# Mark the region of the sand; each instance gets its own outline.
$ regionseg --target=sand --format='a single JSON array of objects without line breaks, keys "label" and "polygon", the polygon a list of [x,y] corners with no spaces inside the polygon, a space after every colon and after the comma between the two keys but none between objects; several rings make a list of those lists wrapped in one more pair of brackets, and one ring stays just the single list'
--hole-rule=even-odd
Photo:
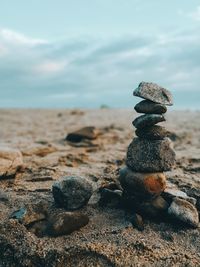
[{"label": "sand", "polygon": [[[39,199],[43,199],[48,202],[49,206],[53,205],[53,199],[51,191],[52,183],[63,175],[79,175],[85,177],[91,181],[95,190],[104,183],[117,181],[119,168],[123,166],[127,148],[134,135],[134,131],[131,123],[137,114],[132,110],[105,109],[95,110],[0,110],[0,141],[1,145],[20,149],[24,159],[24,166],[14,179],[6,179],[0,180],[0,190],[6,192],[9,198],[8,202],[0,201],[0,266],[112,266],[200,266],[200,228],[191,229],[162,220],[156,221],[144,218],[145,230],[141,232],[134,228],[129,221],[130,214],[121,209],[103,208],[97,204],[98,196],[94,194],[87,207],[81,210],[91,218],[89,224],[81,229],[69,235],[55,238],[45,237],[41,238],[37,237],[16,221],[7,219],[11,212],[21,207],[26,203],[33,203]],[[166,173],[168,180],[176,185],[189,195],[197,198],[197,206],[200,211],[200,111],[173,111],[166,114],[167,122],[160,124],[166,126],[168,130],[173,131],[174,146],[177,156],[177,163],[174,170]],[[91,142],[75,146],[64,141],[66,134],[85,126],[94,126],[101,130],[100,136]]]}]

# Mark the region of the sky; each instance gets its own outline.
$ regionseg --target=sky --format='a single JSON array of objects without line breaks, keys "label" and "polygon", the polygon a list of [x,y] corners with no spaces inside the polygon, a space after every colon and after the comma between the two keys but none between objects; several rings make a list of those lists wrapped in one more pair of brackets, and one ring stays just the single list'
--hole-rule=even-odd
[{"label": "sky", "polygon": [[140,100],[132,96],[133,89],[142,81],[155,82],[170,90],[174,96],[174,108],[181,109],[200,109],[200,1],[194,0],[150,0],[43,0],[14,0],[0,1],[0,107],[7,108],[15,107],[24,108],[96,108],[102,105],[124,108],[133,106]]}]

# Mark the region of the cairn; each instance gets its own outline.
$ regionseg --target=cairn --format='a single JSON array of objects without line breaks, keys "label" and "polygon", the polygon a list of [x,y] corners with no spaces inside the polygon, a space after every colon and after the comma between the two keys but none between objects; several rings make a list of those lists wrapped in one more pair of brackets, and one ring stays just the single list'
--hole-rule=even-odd
[{"label": "cairn", "polygon": [[171,140],[168,138],[169,132],[164,127],[156,125],[157,123],[165,121],[165,118],[163,114],[167,112],[167,105],[172,106],[173,102],[171,93],[167,90],[154,83],[141,82],[138,87],[134,90],[133,95],[144,99],[135,106],[135,110],[139,113],[143,113],[145,114],[136,118],[132,123],[136,129],[135,133],[137,137],[134,137],[128,148],[126,162],[126,167],[120,170],[120,182],[123,189],[123,196],[126,204],[140,213],[149,215],[154,217],[162,214],[162,212],[167,210],[169,206],[161,194],[166,188],[166,177],[164,172],[171,170],[175,163],[175,153],[173,149]]}]

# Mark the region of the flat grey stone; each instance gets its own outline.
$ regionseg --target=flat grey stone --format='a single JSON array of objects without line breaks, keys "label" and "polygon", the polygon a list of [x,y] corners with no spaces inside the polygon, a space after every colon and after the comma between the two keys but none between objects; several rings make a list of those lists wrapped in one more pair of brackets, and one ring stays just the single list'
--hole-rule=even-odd
[{"label": "flat grey stone", "polygon": [[165,121],[165,117],[163,115],[157,114],[144,114],[146,115],[142,115],[138,117],[132,122],[133,126],[134,126],[139,129],[140,127],[140,129],[145,127],[149,127],[154,125],[160,122],[161,122]]},{"label": "flat grey stone", "polygon": [[171,133],[164,128],[164,127],[157,125],[152,125],[154,126],[147,127],[136,129],[135,133],[136,133],[137,136],[144,139],[153,140],[159,140],[164,139],[164,138],[169,136],[170,134]]},{"label": "flat grey stone", "polygon": [[92,186],[91,185],[87,179],[81,177],[75,176],[66,176],[55,182],[52,187],[53,196],[55,201],[58,206],[63,207],[68,210],[75,210],[80,208],[87,204],[93,192]]},{"label": "flat grey stone", "polygon": [[128,167],[134,171],[139,172],[159,172],[171,170],[175,163],[175,153],[172,147],[172,143],[169,138],[165,138],[162,140],[155,140],[151,141],[146,139],[134,138],[128,148],[127,155],[126,163]]},{"label": "flat grey stone", "polygon": [[195,228],[198,227],[199,221],[199,217],[198,212],[195,206],[189,202],[185,200],[178,198],[174,198],[169,208],[168,209],[168,214],[189,225]]},{"label": "flat grey stone", "polygon": [[166,89],[160,86],[155,83],[147,82],[141,82],[138,87],[134,90],[133,95],[136,96],[149,100],[153,101],[153,102],[162,104],[167,105],[173,105],[173,101],[171,93]]},{"label": "flat grey stone", "polygon": [[143,100],[137,104],[136,105],[134,108],[136,111],[136,112],[140,113],[151,114],[161,114],[166,113],[167,109],[167,107],[165,105],[157,103],[155,103],[149,100]]}]

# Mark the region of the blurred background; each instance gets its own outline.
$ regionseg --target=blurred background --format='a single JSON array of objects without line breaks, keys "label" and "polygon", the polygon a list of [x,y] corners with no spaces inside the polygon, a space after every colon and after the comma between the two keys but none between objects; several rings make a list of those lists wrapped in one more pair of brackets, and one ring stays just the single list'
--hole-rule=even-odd
[{"label": "blurred background", "polygon": [[133,107],[138,100],[132,97],[132,92],[141,81],[155,82],[171,90],[175,99],[174,109],[200,109],[200,2],[196,0],[178,0],[174,1],[156,0],[72,0],[21,0],[15,1],[7,0],[0,2],[0,108],[7,108],[88,108],[111,107],[122,108]]}]

